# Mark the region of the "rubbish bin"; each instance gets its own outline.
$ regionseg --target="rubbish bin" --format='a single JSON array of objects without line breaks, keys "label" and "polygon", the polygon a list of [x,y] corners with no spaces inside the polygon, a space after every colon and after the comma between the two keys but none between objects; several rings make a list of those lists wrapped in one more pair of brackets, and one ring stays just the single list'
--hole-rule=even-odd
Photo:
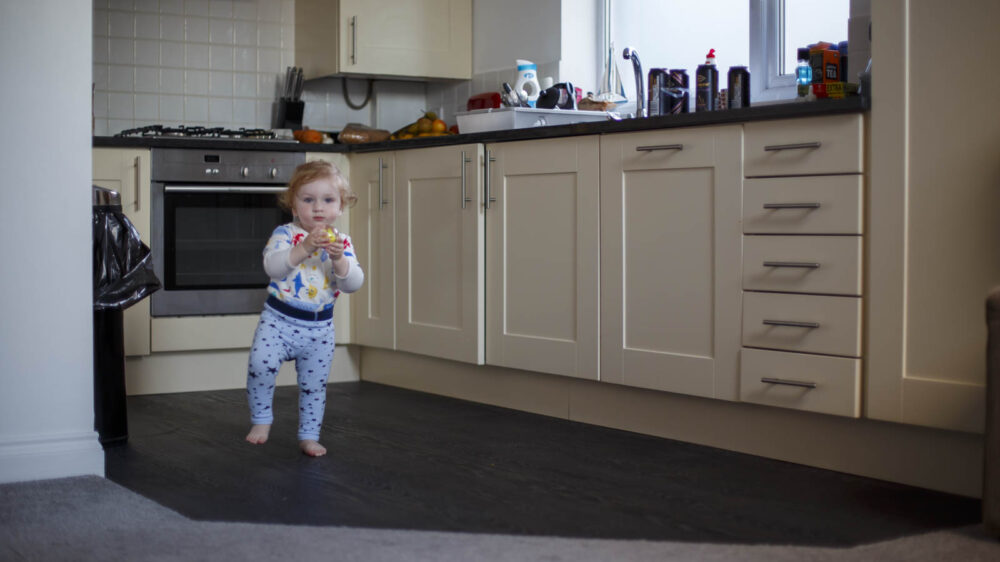
[{"label": "rubbish bin", "polygon": [[125,380],[125,359],[123,321],[123,310],[146,297],[161,286],[153,271],[150,250],[142,241],[135,227],[123,213],[118,192],[93,185],[93,272],[94,310],[93,328],[94,358],[94,395],[95,427],[102,445],[106,447],[125,443],[128,437]]}]

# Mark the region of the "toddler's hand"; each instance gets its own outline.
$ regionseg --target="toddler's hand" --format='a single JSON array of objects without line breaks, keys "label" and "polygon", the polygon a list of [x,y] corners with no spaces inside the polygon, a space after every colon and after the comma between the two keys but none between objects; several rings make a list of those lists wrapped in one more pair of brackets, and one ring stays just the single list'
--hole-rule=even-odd
[{"label": "toddler's hand", "polygon": [[308,234],[301,244],[307,252],[307,254],[311,254],[318,249],[325,248],[329,241],[326,229],[323,227],[317,227]]},{"label": "toddler's hand", "polygon": [[331,235],[332,227],[325,232],[329,235],[327,244],[323,248],[334,261],[341,259],[343,256],[345,247],[343,238],[339,236],[339,234],[335,232]]}]

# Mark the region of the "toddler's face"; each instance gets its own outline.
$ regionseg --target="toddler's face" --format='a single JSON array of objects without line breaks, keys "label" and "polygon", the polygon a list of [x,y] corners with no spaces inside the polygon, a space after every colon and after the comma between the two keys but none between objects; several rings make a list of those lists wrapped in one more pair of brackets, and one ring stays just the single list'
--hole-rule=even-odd
[{"label": "toddler's face", "polygon": [[342,213],[342,202],[339,190],[329,178],[322,178],[301,186],[296,195],[292,212],[306,231],[311,231],[317,227],[325,227],[332,224]]}]

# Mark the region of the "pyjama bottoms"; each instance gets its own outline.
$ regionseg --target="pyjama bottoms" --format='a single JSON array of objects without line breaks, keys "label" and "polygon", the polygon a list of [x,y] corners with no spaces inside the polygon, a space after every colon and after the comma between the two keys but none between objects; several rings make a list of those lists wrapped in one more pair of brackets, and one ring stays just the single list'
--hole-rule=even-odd
[{"label": "pyjama bottoms", "polygon": [[258,324],[249,357],[247,391],[252,424],[273,424],[272,405],[276,378],[283,361],[295,360],[299,393],[299,416],[298,439],[318,440],[325,407],[326,385],[335,349],[333,319],[319,321],[301,320],[289,317],[265,306]]}]

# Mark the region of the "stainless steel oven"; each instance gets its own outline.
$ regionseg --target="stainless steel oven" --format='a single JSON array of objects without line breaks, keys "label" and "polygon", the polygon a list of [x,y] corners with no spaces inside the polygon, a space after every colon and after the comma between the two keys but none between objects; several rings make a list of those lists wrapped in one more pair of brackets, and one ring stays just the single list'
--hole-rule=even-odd
[{"label": "stainless steel oven", "polygon": [[151,242],[154,270],[164,288],[151,296],[151,314],[155,317],[260,313],[266,294],[267,277],[262,266],[262,250],[273,229],[292,218],[277,206],[277,194],[284,190],[294,169],[304,161],[304,154],[299,152],[173,148],[153,148],[151,167]]}]

